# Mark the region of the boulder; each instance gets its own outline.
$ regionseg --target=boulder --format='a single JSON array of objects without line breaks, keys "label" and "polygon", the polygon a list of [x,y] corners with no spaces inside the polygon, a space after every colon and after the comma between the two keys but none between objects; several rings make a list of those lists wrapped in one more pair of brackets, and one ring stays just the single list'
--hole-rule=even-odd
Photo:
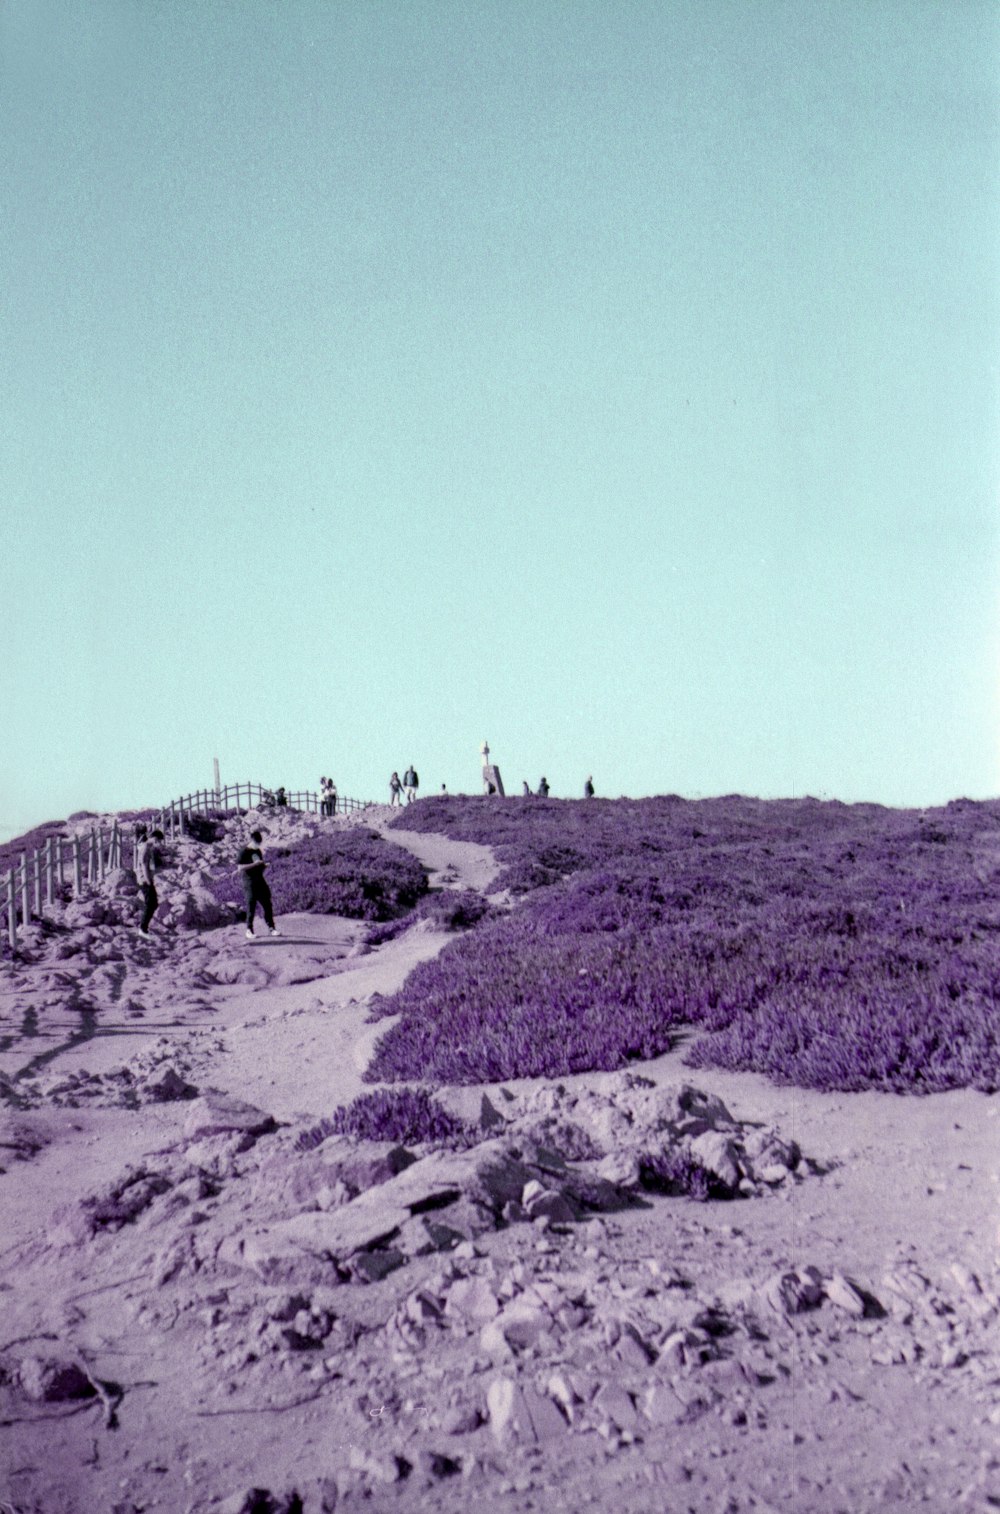
[{"label": "boulder", "polygon": [[738,1189],[742,1175],[737,1147],[732,1138],[722,1131],[710,1128],[690,1141],[690,1153],[732,1194]]},{"label": "boulder", "polygon": [[18,1369],[18,1378],[21,1389],[28,1398],[38,1402],[62,1402],[95,1397],[97,1390],[94,1383],[80,1365],[72,1360],[50,1357],[29,1356],[22,1360]]},{"label": "boulder", "polygon": [[209,1136],[239,1132],[255,1137],[277,1130],[277,1123],[271,1115],[229,1094],[210,1088],[192,1106],[184,1125],[184,1138],[189,1141],[197,1141]]},{"label": "boulder", "polygon": [[341,1279],[335,1260],[305,1250],[287,1237],[265,1228],[225,1238],[219,1248],[216,1258],[219,1264],[253,1272],[266,1284],[293,1287],[336,1286]]},{"label": "boulder", "polygon": [[153,1102],[165,1102],[195,1098],[198,1093],[198,1088],[180,1076],[174,1067],[168,1065],[139,1084],[139,1092],[143,1099]]}]

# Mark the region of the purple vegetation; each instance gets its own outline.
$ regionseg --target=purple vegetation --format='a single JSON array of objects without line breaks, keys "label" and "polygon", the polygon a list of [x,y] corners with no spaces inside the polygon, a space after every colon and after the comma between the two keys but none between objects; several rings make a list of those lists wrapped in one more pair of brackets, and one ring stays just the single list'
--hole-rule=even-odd
[{"label": "purple vegetation", "polygon": [[[279,913],[329,913],[372,921],[387,920],[411,908],[427,890],[427,875],[416,858],[362,826],[327,834],[315,835],[287,848],[264,848],[268,863],[267,878]],[[236,867],[214,880],[213,893],[220,903],[243,904],[242,880]]]},{"label": "purple vegetation", "polygon": [[703,1030],[687,1057],[692,1065],[756,1070],[782,1081],[823,1088],[926,1092],[964,1085],[994,1091],[1000,1081],[1000,804],[959,801],[927,813],[814,801],[763,801],[731,796],[716,800],[581,801],[430,799],[406,812],[406,826],[493,845],[506,867],[496,885],[525,895],[512,914],[487,922],[420,967],[376,1013],[402,1015],[382,1040],[368,1075],[373,1082],[421,1078],[460,1083],[614,1068],[668,1050],[681,1024]]},{"label": "purple vegetation", "polygon": [[340,1106],[332,1115],[298,1136],[296,1144],[300,1150],[313,1149],[330,1135],[343,1134],[358,1140],[389,1141],[407,1145],[429,1142],[463,1145],[472,1134],[464,1124],[435,1103],[427,1091],[419,1088],[389,1088],[361,1095],[348,1106]]},{"label": "purple vegetation", "polygon": [[456,932],[469,929],[483,919],[491,907],[482,895],[472,890],[440,890],[425,894],[408,915],[372,926],[366,940],[370,946],[380,945],[396,937],[415,923],[424,920],[440,931]]},{"label": "purple vegetation", "polygon": [[730,1194],[726,1186],[688,1151],[682,1148],[669,1148],[663,1151],[647,1154],[640,1159],[639,1172],[641,1185],[649,1191],[674,1195],[685,1195],[702,1202],[715,1198],[729,1198]]}]

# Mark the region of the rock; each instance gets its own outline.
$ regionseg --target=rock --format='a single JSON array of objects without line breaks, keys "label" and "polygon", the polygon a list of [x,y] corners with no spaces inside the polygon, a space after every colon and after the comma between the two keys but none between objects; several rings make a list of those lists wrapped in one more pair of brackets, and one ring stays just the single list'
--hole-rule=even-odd
[{"label": "rock", "polygon": [[646,1392],[643,1401],[643,1413],[655,1427],[673,1427],[679,1425],[686,1416],[687,1406],[678,1397],[671,1387],[665,1384],[653,1384]]},{"label": "rock", "polygon": [[486,1410],[490,1418],[490,1427],[497,1440],[503,1440],[513,1421],[514,1407],[514,1394],[518,1390],[510,1378],[494,1378],[486,1392]]},{"label": "rock", "polygon": [[610,1183],[626,1189],[639,1189],[641,1181],[641,1161],[639,1152],[631,1149],[619,1149],[611,1152],[601,1160],[596,1169],[598,1176]]},{"label": "rock", "polygon": [[168,1065],[156,1074],[139,1084],[139,1092],[144,1099],[153,1102],[164,1102],[197,1098],[198,1090],[196,1086],[184,1080],[172,1066]]},{"label": "rock", "polygon": [[731,1193],[737,1191],[742,1175],[736,1145],[730,1136],[715,1129],[710,1129],[690,1140],[690,1153]]},{"label": "rock", "polygon": [[777,1273],[765,1285],[763,1291],[766,1301],[776,1312],[793,1315],[818,1307],[822,1303],[824,1288],[820,1274],[814,1267]]},{"label": "rock", "polygon": [[579,1211],[561,1194],[548,1189],[538,1179],[532,1179],[525,1185],[520,1202],[528,1216],[532,1220],[544,1216],[557,1223],[570,1223],[579,1217]]},{"label": "rock", "polygon": [[306,1287],[317,1285],[336,1286],[340,1279],[339,1269],[335,1259],[311,1253],[295,1244],[293,1240],[272,1230],[263,1229],[225,1238],[219,1248],[216,1259],[220,1265],[251,1271],[267,1284]]},{"label": "rock", "polygon": [[351,1258],[349,1265],[351,1275],[359,1282],[373,1282],[380,1281],[392,1271],[403,1265],[406,1259],[401,1251],[391,1248],[360,1252]]},{"label": "rock", "polygon": [[322,1256],[332,1256],[345,1259],[360,1251],[367,1250],[394,1238],[410,1216],[409,1210],[399,1205],[372,1201],[376,1194],[368,1193],[332,1212],[308,1211],[271,1226],[271,1233],[277,1237],[283,1237],[303,1251]]},{"label": "rock", "polygon": [[485,1277],[462,1278],[453,1283],[446,1294],[445,1313],[476,1323],[482,1323],[496,1318],[500,1311],[500,1304],[492,1287]]},{"label": "rock", "polygon": [[184,1155],[186,1162],[216,1180],[223,1180],[232,1176],[236,1170],[236,1157],[253,1146],[255,1137],[247,1132],[223,1132],[185,1144]]},{"label": "rock", "polygon": [[349,1465],[352,1470],[361,1472],[371,1481],[389,1485],[400,1482],[412,1468],[406,1459],[394,1454],[377,1455],[352,1445],[349,1454]]},{"label": "rock", "polygon": [[473,1405],[457,1405],[443,1412],[439,1422],[439,1427],[444,1434],[459,1435],[473,1433],[482,1423],[482,1417],[478,1409]]},{"label": "rock", "polygon": [[96,1386],[80,1365],[70,1360],[49,1357],[29,1356],[22,1360],[18,1369],[18,1379],[22,1390],[27,1397],[37,1402],[62,1402],[95,1397],[97,1392]]},{"label": "rock", "polygon": [[487,1408],[494,1437],[501,1443],[511,1431],[524,1441],[543,1444],[566,1435],[568,1422],[553,1401],[529,1385],[520,1388],[509,1378],[497,1378],[490,1384],[487,1394]]},{"label": "rock", "polygon": [[266,1489],[252,1488],[242,1492],[232,1494],[217,1506],[218,1514],[304,1514],[304,1504],[296,1489],[276,1495]]},{"label": "rock", "polygon": [[504,1355],[507,1349],[522,1350],[535,1345],[552,1327],[551,1317],[541,1308],[517,1300],[507,1306],[492,1320],[483,1327],[480,1336],[480,1346],[484,1351]]},{"label": "rock", "polygon": [[619,1430],[635,1431],[639,1426],[639,1417],[632,1398],[626,1390],[618,1384],[611,1382],[602,1385],[593,1399],[593,1408],[603,1416],[611,1420]]},{"label": "rock", "polygon": [[864,1317],[866,1310],[865,1299],[855,1284],[841,1273],[837,1272],[824,1284],[824,1291],[831,1303],[856,1318]]},{"label": "rock", "polygon": [[461,1231],[444,1222],[437,1220],[432,1213],[409,1218],[401,1225],[394,1238],[397,1246],[406,1257],[424,1256],[437,1252],[454,1250],[464,1239]]},{"label": "rock", "polygon": [[413,1164],[416,1159],[407,1149],[393,1142],[354,1141],[347,1137],[332,1136],[312,1151],[282,1151],[262,1162],[255,1184],[257,1195],[267,1201],[299,1209],[307,1207],[332,1208],[388,1181]]},{"label": "rock", "polygon": [[277,1124],[271,1115],[229,1094],[209,1088],[192,1106],[184,1125],[185,1140],[196,1141],[209,1136],[239,1132],[255,1137],[277,1130]]},{"label": "rock", "polygon": [[127,1169],[124,1175],[109,1187],[81,1200],[81,1209],[87,1218],[92,1234],[102,1229],[116,1231],[133,1222],[161,1195],[169,1191],[173,1184],[171,1177],[165,1171],[151,1171],[142,1167]]}]

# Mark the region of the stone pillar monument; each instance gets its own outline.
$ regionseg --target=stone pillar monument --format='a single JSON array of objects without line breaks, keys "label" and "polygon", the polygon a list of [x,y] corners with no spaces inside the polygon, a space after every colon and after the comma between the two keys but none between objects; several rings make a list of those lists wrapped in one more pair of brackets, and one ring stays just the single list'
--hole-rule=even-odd
[{"label": "stone pillar monument", "polygon": [[483,792],[488,795],[493,793],[504,797],[504,789],[499,769],[495,764],[490,762],[490,751],[488,742],[484,741],[481,748]]}]

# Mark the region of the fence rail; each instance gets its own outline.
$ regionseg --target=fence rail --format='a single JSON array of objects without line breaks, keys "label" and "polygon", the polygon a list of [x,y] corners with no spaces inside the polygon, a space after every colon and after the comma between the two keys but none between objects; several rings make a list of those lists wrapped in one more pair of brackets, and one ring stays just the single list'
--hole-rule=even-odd
[{"label": "fence rail", "polygon": [[[43,907],[65,898],[67,888],[78,898],[84,889],[102,881],[110,870],[135,865],[137,821],[124,826],[115,818],[109,827],[100,824],[70,837],[48,836],[42,845],[22,854],[18,862],[0,872],[0,937],[5,917],[9,948],[16,951],[18,927],[42,916]],[[172,837],[182,833],[189,817],[237,813],[256,808],[324,814],[324,798],[311,790],[286,794],[284,804],[278,803],[278,792],[248,781],[216,789],[197,790],[153,812],[148,823]],[[347,814],[367,810],[369,802],[338,796],[333,814]]]},{"label": "fence rail", "polygon": [[[261,785],[249,782],[227,785],[220,790],[202,789],[173,801],[162,809],[151,823],[158,824],[165,834],[174,835],[183,828],[184,820],[189,815],[214,815],[261,807],[271,809],[323,813],[323,796],[313,791],[298,791],[286,794],[284,805],[278,797],[283,790],[271,790]],[[339,796],[335,802],[335,815],[363,811],[369,807],[370,802]]]}]

